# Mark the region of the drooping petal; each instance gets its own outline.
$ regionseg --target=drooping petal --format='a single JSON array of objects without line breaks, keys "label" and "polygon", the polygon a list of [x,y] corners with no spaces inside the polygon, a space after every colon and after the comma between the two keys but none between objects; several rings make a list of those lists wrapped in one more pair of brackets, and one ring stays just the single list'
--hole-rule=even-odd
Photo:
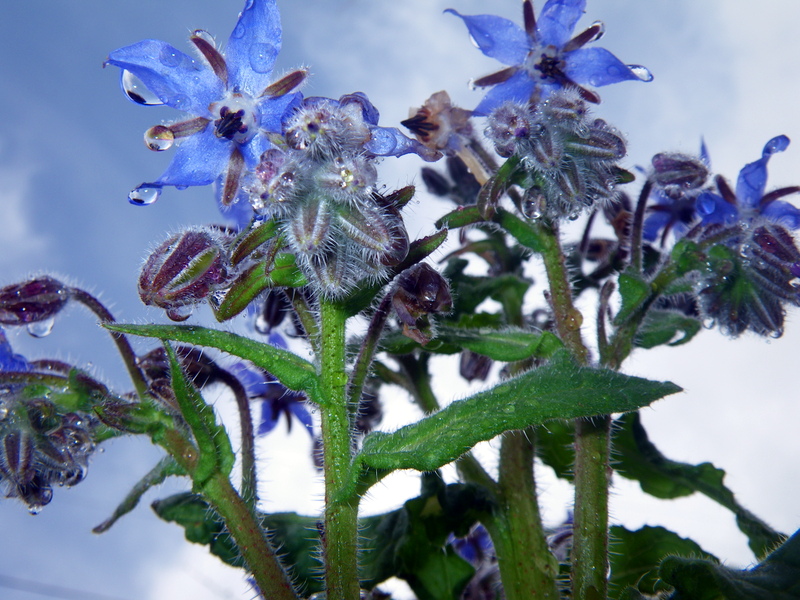
[{"label": "drooping petal", "polygon": [[27,371],[31,368],[28,362],[21,354],[15,354],[2,329],[0,329],[0,371]]},{"label": "drooping petal", "polygon": [[275,0],[246,0],[246,4],[230,37],[225,52],[229,75],[230,87],[257,97],[271,82],[271,75],[274,64],[281,47],[281,36],[282,32],[279,12]]},{"label": "drooping petal", "polygon": [[480,15],[468,16],[462,15],[453,9],[448,9],[443,12],[452,14],[462,19],[467,27],[471,37],[485,55],[496,59],[506,65],[518,65],[522,64],[531,48],[531,42],[527,35],[518,25],[507,19],[492,15]]},{"label": "drooping petal", "polygon": [[586,0],[547,0],[538,18],[537,25],[540,43],[545,46],[550,45],[560,48],[571,38],[573,30],[585,10]]},{"label": "drooping petal", "polygon": [[222,96],[222,83],[210,67],[193,59],[165,42],[157,40],[144,40],[111,52],[104,64],[116,66],[132,73],[166,105],[197,116],[210,117],[208,105]]},{"label": "drooping petal", "polygon": [[212,128],[208,127],[204,131],[187,138],[178,146],[172,161],[164,173],[152,184],[160,186],[166,185],[179,187],[188,186],[208,185],[215,181],[227,166],[232,148],[230,140],[217,138],[214,134]]},{"label": "drooping petal", "polygon": [[364,150],[376,156],[400,156],[411,153],[418,154],[424,161],[433,162],[442,157],[441,153],[405,136],[398,128],[374,127],[370,129],[371,137],[369,141],[364,144]]},{"label": "drooping petal", "polygon": [[289,408],[294,415],[305,427],[310,436],[314,438],[313,420],[311,415],[306,408],[304,402],[299,400],[292,403]]},{"label": "drooping petal", "polygon": [[654,211],[646,218],[643,224],[642,237],[646,240],[651,242],[656,240],[659,236],[661,231],[671,222],[671,214],[667,211]]},{"label": "drooping petal", "polygon": [[738,216],[738,211],[736,207],[724,200],[722,196],[711,192],[701,192],[697,199],[696,206],[698,215],[701,216],[703,224],[728,224],[734,222]]},{"label": "drooping petal", "polygon": [[588,84],[594,87],[599,87],[627,80],[642,80],[640,76],[606,49],[605,48],[581,48],[565,55],[566,68],[564,73],[575,83]]},{"label": "drooping petal", "polygon": [[736,188],[736,197],[741,206],[756,207],[764,194],[767,177],[767,164],[772,154],[784,151],[790,143],[788,136],[783,135],[770,139],[763,149],[761,159],[748,164],[739,172]]},{"label": "drooping petal", "polygon": [[495,86],[489,91],[473,112],[477,116],[486,116],[505,102],[510,101],[525,103],[529,101],[534,90],[535,84],[525,71],[520,71],[506,81]]},{"label": "drooping petal", "polygon": [[781,201],[773,201],[763,209],[761,214],[766,217],[791,229],[800,229],[800,209],[787,202]]}]

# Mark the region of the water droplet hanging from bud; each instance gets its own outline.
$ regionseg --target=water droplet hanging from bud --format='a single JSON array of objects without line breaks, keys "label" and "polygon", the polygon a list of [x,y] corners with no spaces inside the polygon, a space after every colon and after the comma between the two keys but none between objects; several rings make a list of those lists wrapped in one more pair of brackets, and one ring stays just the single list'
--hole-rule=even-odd
[{"label": "water droplet hanging from bud", "polygon": [[128,198],[130,203],[135,205],[144,206],[152,204],[157,201],[161,194],[161,188],[156,186],[151,186],[143,185],[136,188],[129,193]]},{"label": "water droplet hanging from bud", "polygon": [[171,129],[163,125],[156,125],[147,130],[144,135],[144,139],[147,146],[150,150],[157,151],[165,151],[173,146],[175,138],[174,134]]}]

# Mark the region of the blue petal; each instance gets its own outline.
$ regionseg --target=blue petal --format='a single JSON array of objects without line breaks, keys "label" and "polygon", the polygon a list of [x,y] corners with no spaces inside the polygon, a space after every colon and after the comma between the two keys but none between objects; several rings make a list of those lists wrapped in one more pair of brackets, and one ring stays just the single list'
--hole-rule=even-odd
[{"label": "blue petal", "polygon": [[364,149],[368,152],[376,156],[400,156],[411,153],[415,153],[425,160],[431,162],[438,160],[442,155],[438,152],[418,142],[407,137],[397,128],[375,127],[370,128],[371,136],[370,140],[364,144]]},{"label": "blue petal", "polygon": [[0,372],[5,371],[28,371],[30,366],[26,359],[21,354],[15,354],[2,329],[0,329]]},{"label": "blue petal", "polygon": [[194,60],[165,42],[157,40],[144,40],[140,42],[112,51],[104,64],[117,66],[132,73],[165,104],[197,116],[210,117],[208,106],[222,96],[222,83],[210,68]]},{"label": "blue petal", "polygon": [[705,141],[702,137],[701,139],[700,158],[704,165],[710,169],[711,167],[711,161]]},{"label": "blue petal", "polygon": [[344,95],[340,97],[338,101],[341,106],[353,103],[358,104],[361,109],[364,121],[370,125],[377,126],[380,116],[379,111],[363,92],[356,92]]},{"label": "blue petal", "polygon": [[650,214],[644,221],[642,233],[643,238],[648,241],[654,241],[658,238],[660,233],[668,224],[670,222],[671,216],[667,211],[657,211]]},{"label": "blue petal", "polygon": [[773,201],[764,208],[760,214],[791,229],[800,229],[800,209],[787,202],[781,201]]},{"label": "blue petal", "polygon": [[298,401],[290,404],[290,409],[295,416],[305,427],[312,439],[314,438],[313,420],[310,414],[305,407],[305,403],[302,401]]},{"label": "blue petal", "polygon": [[273,410],[272,403],[271,401],[263,401],[261,407],[261,417],[257,432],[258,435],[264,435],[269,433],[276,427],[280,413],[275,414]]},{"label": "blue petal", "polygon": [[265,97],[261,99],[258,104],[259,112],[260,116],[259,121],[259,126],[262,130],[279,133],[282,131],[282,120],[284,116],[299,106],[302,101],[302,93],[296,92],[277,97]]},{"label": "blue petal", "polygon": [[602,48],[581,48],[564,55],[566,65],[565,72],[567,76],[575,82],[581,84],[587,83],[592,86],[599,87],[627,80],[640,80],[639,76],[610,52]]},{"label": "blue petal", "polygon": [[560,49],[571,38],[577,22],[584,13],[586,0],[547,0],[537,20],[537,28],[539,35],[539,43],[544,46],[552,45]]},{"label": "blue petal", "polygon": [[165,172],[153,184],[160,186],[168,185],[173,186],[192,186],[207,185],[213,183],[226,167],[230,158],[232,146],[230,141],[218,138],[214,135],[212,127],[208,127],[203,131],[184,139],[177,148],[172,161]]},{"label": "blue petal", "polygon": [[271,82],[272,69],[281,47],[281,36],[282,32],[279,13],[274,0],[247,0],[244,8],[226,46],[225,54],[229,77],[229,85],[254,97],[258,97]]},{"label": "blue petal", "polygon": [[757,207],[764,194],[767,177],[767,164],[772,154],[784,151],[790,143],[788,136],[783,135],[770,139],[763,149],[761,159],[748,164],[739,172],[736,188],[737,199],[740,205],[753,208]]},{"label": "blue petal", "polygon": [[448,9],[443,12],[452,14],[462,19],[467,27],[472,38],[479,48],[485,55],[496,59],[506,65],[518,65],[522,64],[531,48],[531,42],[528,36],[518,25],[507,19],[492,15],[483,15],[465,16],[452,9]]},{"label": "blue petal", "polygon": [[477,116],[487,116],[505,102],[511,101],[527,104],[530,100],[535,88],[535,83],[525,71],[519,71],[506,81],[496,85],[490,90],[474,110],[473,114]]},{"label": "blue petal", "polygon": [[706,225],[718,223],[721,224],[729,224],[735,221],[738,217],[738,212],[737,208],[724,200],[720,195],[707,191],[701,193],[698,197],[696,203],[697,214],[702,217],[702,223]]}]

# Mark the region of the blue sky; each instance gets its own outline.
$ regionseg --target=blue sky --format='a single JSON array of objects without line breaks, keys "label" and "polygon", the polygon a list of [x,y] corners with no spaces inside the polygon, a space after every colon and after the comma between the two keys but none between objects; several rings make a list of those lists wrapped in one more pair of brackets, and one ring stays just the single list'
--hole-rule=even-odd
[{"label": "blue sky", "polygon": [[[141,136],[148,127],[175,116],[170,108],[140,108],[121,96],[116,69],[100,68],[109,50],[146,38],[158,38],[189,52],[188,33],[205,28],[225,41],[241,8],[240,0],[36,0],[6,4],[0,27],[0,227],[0,284],[11,283],[32,273],[51,272],[98,292],[122,320],[162,320],[162,315],[139,305],[134,280],[146,251],[180,226],[219,221],[210,189],[168,190],[155,205],[141,209],[126,202],[128,190],[159,175],[170,158],[145,149]],[[664,150],[696,151],[703,136],[715,170],[733,180],[742,166],[758,157],[765,141],[783,132],[796,142],[770,162],[770,189],[800,182],[800,123],[795,106],[800,95],[800,42],[793,29],[800,20],[800,4],[789,0],[765,0],[757,5],[747,0],[589,0],[584,26],[599,18],[607,25],[602,44],[626,62],[644,64],[656,75],[652,84],[626,83],[600,90],[604,102],[595,112],[619,128],[629,139],[629,166],[647,164],[653,153]],[[800,414],[794,377],[800,340],[797,318],[789,316],[786,335],[776,342],[746,337],[735,342],[708,331],[687,347],[635,354],[625,368],[633,374],[674,381],[688,390],[645,411],[645,422],[657,444],[672,458],[693,462],[708,460],[728,471],[728,482],[747,506],[783,532],[799,528],[797,457],[800,447],[794,428]],[[146,440],[115,441],[92,462],[87,481],[71,490],[57,490],[53,504],[34,518],[13,501],[0,502],[0,575],[10,575],[130,599],[192,598],[247,598],[240,576],[223,571],[184,544],[179,529],[160,522],[143,506],[102,537],[89,533],[124,493],[160,456]],[[481,96],[467,87],[468,80],[491,72],[498,66],[472,47],[459,20],[441,12],[450,6],[465,14],[492,12],[520,21],[519,0],[278,0],[284,23],[284,44],[277,71],[303,65],[313,72],[305,93],[335,97],[357,90],[365,91],[382,112],[381,125],[395,126],[430,94],[444,88],[464,107],[473,107]],[[694,497],[666,506],[639,493],[623,480],[614,499],[613,517],[631,526],[661,523],[667,511],[676,510],[667,524],[733,564],[745,565],[751,558],[729,515]],[[95,368],[111,382],[124,386],[124,375],[105,336],[83,310],[74,307],[46,340],[33,340],[22,332],[11,340],[30,357],[52,354]],[[406,157],[382,163],[383,181],[391,188],[418,181],[419,160]],[[443,207],[424,196],[407,211],[410,235],[426,235]],[[298,466],[271,451],[282,444],[279,437],[262,441],[276,488]],[[303,501],[276,496],[270,507],[312,509],[319,489],[292,482]],[[563,519],[566,491],[555,481],[543,488],[549,519]],[[389,502],[404,485],[400,477],[374,492],[374,505]],[[0,595],[15,600],[42,597],[4,589]],[[161,489],[161,496],[182,486]]]}]

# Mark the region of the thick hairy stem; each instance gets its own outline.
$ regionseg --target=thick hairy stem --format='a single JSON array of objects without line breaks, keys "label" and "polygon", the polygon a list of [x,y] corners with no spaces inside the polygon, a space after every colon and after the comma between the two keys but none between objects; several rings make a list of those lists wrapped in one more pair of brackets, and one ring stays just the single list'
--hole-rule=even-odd
[{"label": "thick hairy stem", "polygon": [[523,431],[512,431],[504,434],[500,454],[500,476],[498,488],[499,508],[488,527],[494,542],[506,600],[519,600],[540,599],[557,600],[559,596],[556,580],[559,568],[557,560],[549,550],[541,522],[533,470],[534,452],[534,428]]},{"label": "thick hairy stem", "polygon": [[357,568],[357,522],[358,497],[344,490],[349,484],[352,448],[351,427],[346,391],[348,380],[345,368],[345,329],[346,313],[340,306],[322,299],[320,303],[321,329],[320,349],[321,353],[320,369],[321,385],[325,398],[321,406],[323,454],[326,504],[322,542],[327,600],[353,600],[359,598],[359,582]]},{"label": "thick hairy stem", "polygon": [[572,587],[574,600],[604,600],[607,596],[608,548],[608,490],[610,482],[609,460],[610,444],[610,416],[602,416],[592,419],[577,419],[575,434],[575,502],[572,557]]}]

